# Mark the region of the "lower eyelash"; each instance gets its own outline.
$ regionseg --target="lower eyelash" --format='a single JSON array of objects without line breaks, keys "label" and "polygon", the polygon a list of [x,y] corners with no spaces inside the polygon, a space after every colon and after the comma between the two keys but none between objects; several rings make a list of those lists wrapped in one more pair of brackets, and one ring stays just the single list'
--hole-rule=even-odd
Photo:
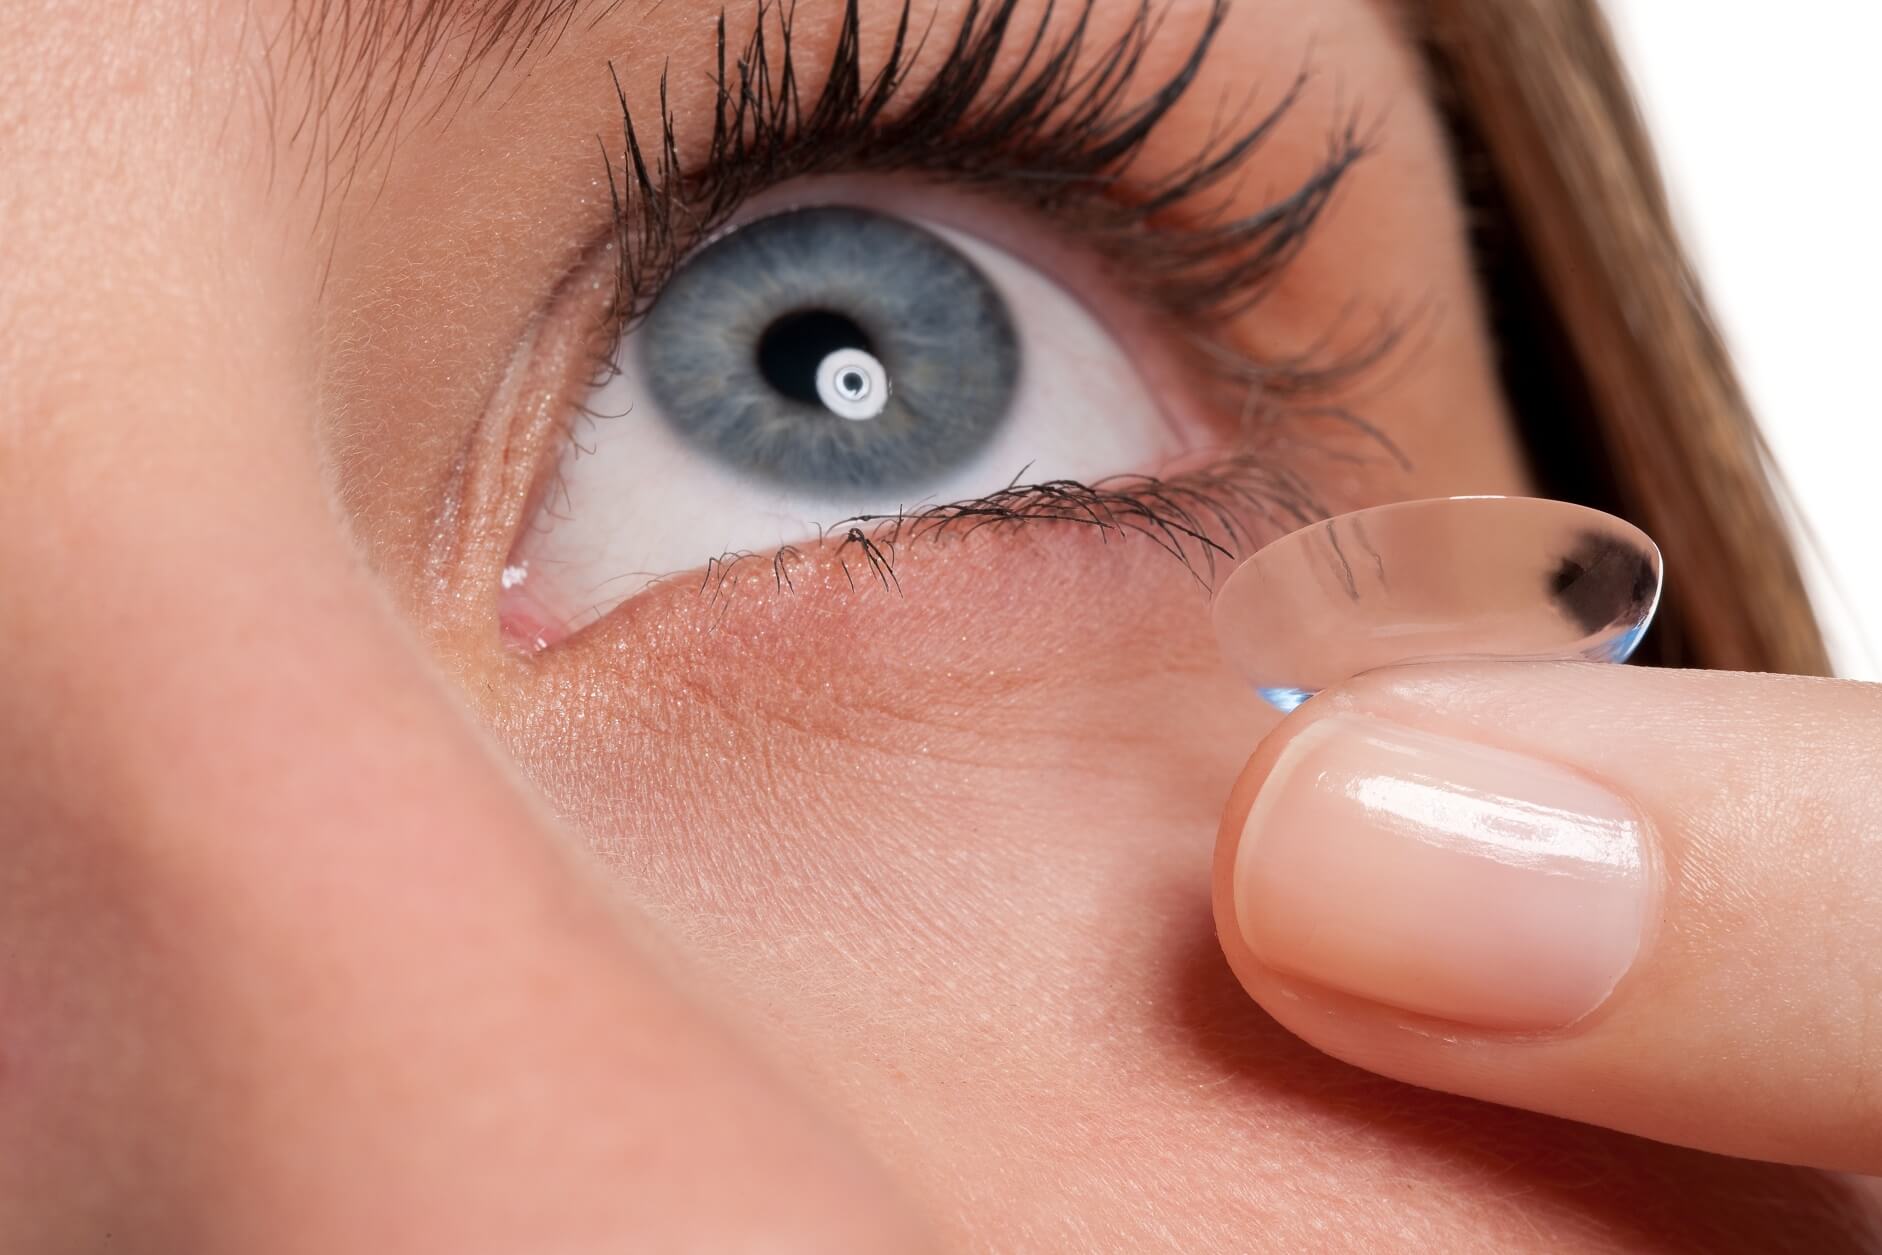
[{"label": "lower eyelash", "polygon": [[[1221,560],[1235,560],[1244,550],[1328,516],[1328,510],[1302,476],[1257,453],[1244,451],[1224,455],[1199,468],[1167,477],[1131,473],[1088,483],[1070,480],[1022,483],[1023,473],[1005,488],[983,496],[890,515],[855,515],[825,529],[816,547],[835,545],[835,556],[851,587],[874,581],[885,591],[902,592],[896,566],[903,545],[968,536],[984,528],[1003,529],[1053,524],[1089,529],[1105,540],[1142,537],[1183,564],[1205,590],[1212,587]],[[717,598],[736,569],[760,557],[740,550],[708,560],[698,590]],[[770,555],[771,576],[778,592],[795,591],[794,572],[811,558],[802,547],[787,544]]]},{"label": "lower eyelash", "polygon": [[1214,573],[1217,558],[1232,558],[1266,526],[1294,529],[1325,515],[1305,481],[1251,452],[1228,454],[1205,467],[1168,478],[1143,474],[1114,476],[1088,484],[1072,480],[1012,484],[984,497],[940,505],[894,517],[860,516],[840,524],[887,524],[881,535],[891,543],[1041,522],[1055,522],[1090,528],[1107,537],[1143,536],[1184,563],[1201,580]]}]

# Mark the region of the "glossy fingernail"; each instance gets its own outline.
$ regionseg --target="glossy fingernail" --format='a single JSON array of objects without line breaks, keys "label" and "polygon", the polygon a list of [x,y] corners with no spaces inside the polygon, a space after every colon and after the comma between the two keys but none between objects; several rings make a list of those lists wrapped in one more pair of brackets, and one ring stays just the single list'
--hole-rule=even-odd
[{"label": "glossy fingernail", "polygon": [[1296,735],[1280,754],[1249,815],[1236,855],[1234,881],[1236,920],[1252,952],[1268,967],[1392,1007],[1488,1028],[1540,1030],[1568,1025],[1594,1009],[1611,993],[1641,948],[1653,890],[1643,821],[1628,801],[1564,766],[1355,714],[1324,716]]}]

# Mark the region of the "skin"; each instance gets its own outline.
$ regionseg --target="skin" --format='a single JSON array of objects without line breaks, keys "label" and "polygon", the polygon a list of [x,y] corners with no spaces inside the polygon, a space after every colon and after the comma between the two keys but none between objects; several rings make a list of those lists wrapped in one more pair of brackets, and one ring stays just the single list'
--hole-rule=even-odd
[{"label": "skin", "polygon": [[[555,295],[607,221],[593,137],[618,125],[605,60],[644,105],[666,60],[698,69],[714,11],[680,1],[579,22],[483,92],[451,92],[452,50],[370,143],[344,138],[336,61],[294,73],[282,4],[31,2],[0,10],[0,276],[0,633],[7,718],[0,721],[0,1249],[222,1251],[1379,1249],[1852,1250],[1875,1231],[1860,1189],[1819,1171],[1731,1160],[1415,1088],[1338,1062],[1300,1042],[1250,1002],[1216,946],[1208,896],[1211,834],[1248,751],[1275,723],[1222,668],[1192,576],[1152,546],[1051,527],[907,548],[896,598],[815,551],[793,594],[744,578],[711,603],[685,578],[656,588],[558,649],[524,658],[497,631],[498,579],[574,388],[582,301]],[[1462,217],[1409,43],[1361,0],[1243,4],[1173,134],[1200,134],[1229,87],[1290,78],[1309,50],[1329,70],[1237,195],[1289,186],[1309,170],[1354,86],[1379,106],[1383,140],[1274,297],[1231,330],[1271,354],[1315,343],[1346,308],[1428,303],[1442,314],[1366,400],[1366,415],[1409,455],[1409,473],[1329,430],[1290,448],[1329,506],[1525,487],[1471,288]],[[1563,1112],[1491,1081],[1446,1087]],[[1446,1077],[1347,1049],[1367,1064],[1443,1085]],[[1703,1143],[1690,1129],[1649,1121],[1637,1131]]]}]

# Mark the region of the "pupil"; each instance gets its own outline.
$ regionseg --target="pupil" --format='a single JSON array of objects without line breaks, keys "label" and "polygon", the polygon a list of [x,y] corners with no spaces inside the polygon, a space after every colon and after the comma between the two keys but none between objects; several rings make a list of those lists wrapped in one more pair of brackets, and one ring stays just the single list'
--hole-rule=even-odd
[{"label": "pupil", "polygon": [[860,393],[863,387],[864,380],[858,372],[850,371],[843,376],[843,384],[846,391],[852,395]]},{"label": "pupil", "polygon": [[[874,353],[868,337],[852,319],[832,311],[815,309],[792,312],[777,319],[762,333],[757,348],[758,367],[765,380],[784,397],[812,405],[822,405],[817,390],[816,375],[818,367],[829,354],[841,349],[859,349]],[[864,384],[859,372],[844,373],[842,384],[853,392]]]}]

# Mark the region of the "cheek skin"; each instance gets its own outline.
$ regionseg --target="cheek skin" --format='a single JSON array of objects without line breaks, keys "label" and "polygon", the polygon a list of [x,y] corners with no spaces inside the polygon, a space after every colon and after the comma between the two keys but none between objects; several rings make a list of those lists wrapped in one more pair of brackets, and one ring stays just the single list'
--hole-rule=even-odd
[{"label": "cheek skin", "polygon": [[971,539],[905,555],[906,598],[835,575],[782,601],[770,586],[729,589],[717,605],[688,586],[636,603],[625,625],[580,644],[622,659],[613,670],[553,653],[510,674],[529,672],[535,716],[501,728],[529,770],[697,959],[697,976],[814,1092],[824,1095],[966,1246],[1023,1237],[1043,1248],[1146,1249],[1159,1240],[1189,1250],[1314,1247],[1330,1222],[1357,1247],[1391,1247],[1412,1223],[1444,1249],[1756,1249],[1774,1233],[1834,1250],[1848,1198],[1827,1178],[1682,1152],[1412,1089],[1351,1070],[1297,1043],[1247,1000],[1225,966],[1209,920],[1209,858],[1224,797],[1231,817],[1247,809],[1252,776],[1230,792],[1245,755],[1277,718],[1222,672],[1207,633],[1204,596],[1168,557],[1136,541],[1108,550],[1077,533]]},{"label": "cheek skin", "polygon": [[1246,754],[1278,718],[1223,671],[1208,636],[1205,596],[1171,559],[1140,540],[1106,548],[1083,533],[1046,531],[908,549],[900,566],[905,597],[827,568],[781,598],[763,568],[714,597],[686,584],[643,599],[569,651],[513,664],[505,708],[536,713],[498,723],[528,770],[697,960],[695,976],[814,1092],[824,1095],[965,1246],[1023,1234],[1042,1247],[1141,1249],[1159,1239],[1189,1250],[1301,1249],[1324,1241],[1327,1216],[1357,1246],[1390,1247],[1413,1223],[1446,1249],[1756,1249],[1775,1234],[1835,1250],[1850,1200],[1826,1177],[1710,1158],[1415,1090],[1354,1071],[1299,1044],[1247,1000],[1224,964],[1207,903],[1210,851],[1224,797],[1233,823],[1252,797],[1253,775],[1231,789]]},{"label": "cheek skin", "polygon": [[[1067,526],[905,543],[896,556],[902,592],[878,583],[853,549],[846,576],[833,557],[795,571],[793,590],[778,591],[768,562],[752,561],[709,592],[679,581],[642,598],[558,650],[512,664],[512,677],[531,685],[536,700],[503,703],[506,710],[531,712],[513,731],[518,743],[621,765],[601,771],[585,800],[608,816],[597,828],[691,849],[713,843],[728,814],[806,847],[802,857],[868,867],[894,848],[886,830],[864,841],[816,839],[832,815],[919,818],[928,807],[972,805],[973,799],[1054,799],[1053,783],[1092,772],[1086,747],[1150,749],[1174,730],[1132,720],[1131,711],[1186,709],[1190,744],[1236,743],[1257,733],[1265,714],[1253,698],[1208,705],[1163,697],[1173,687],[1220,691],[1229,685],[1208,636],[1206,592],[1187,571],[1143,537],[1104,540]],[[1198,759],[1201,776],[1218,779],[1225,762],[1206,752]],[[750,892],[770,897],[774,887],[760,874]],[[1011,785],[1022,778],[1035,783],[1021,795]]]}]

